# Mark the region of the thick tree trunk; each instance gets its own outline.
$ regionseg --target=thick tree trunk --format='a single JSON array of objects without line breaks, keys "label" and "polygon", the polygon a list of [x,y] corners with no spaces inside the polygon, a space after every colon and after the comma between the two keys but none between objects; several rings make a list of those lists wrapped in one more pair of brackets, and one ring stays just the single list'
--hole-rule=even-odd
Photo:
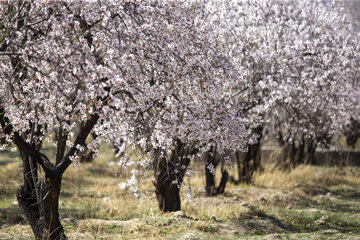
[{"label": "thick tree trunk", "polygon": [[302,163],[303,163],[305,155],[305,141],[303,136],[300,141],[298,147],[293,143],[293,148],[295,152],[293,154],[293,158],[292,163],[293,161],[293,166],[296,166]]},{"label": "thick tree trunk", "polygon": [[257,127],[259,128],[254,129],[254,133],[258,134],[259,136],[256,144],[250,145],[248,146],[248,150],[245,154],[245,155],[242,162],[241,159],[240,154],[238,151],[236,154],[236,158],[238,174],[238,180],[234,180],[232,181],[236,184],[243,183],[247,183],[247,184],[251,183],[253,174],[261,167],[261,143],[260,143],[262,136],[262,132],[263,128],[261,127]]},{"label": "thick tree trunk", "polygon": [[[97,114],[91,115],[80,131],[74,142],[74,145],[64,157],[65,146],[67,134],[58,133],[58,141],[55,165],[43,154],[39,151],[41,143],[39,136],[41,136],[40,127],[33,123],[31,132],[22,137],[18,132],[13,132],[14,129],[9,120],[4,114],[4,110],[0,105],[0,124],[4,134],[12,134],[13,142],[19,149],[24,169],[24,184],[18,188],[17,197],[19,205],[23,210],[27,218],[37,240],[62,240],[67,239],[59,219],[58,206],[58,202],[60,193],[62,176],[68,167],[72,163],[71,158],[77,151],[77,145],[84,146],[85,140],[96,124],[99,117]],[[45,174],[45,181],[39,181],[40,176],[37,170],[40,165]],[[30,144],[23,139],[30,133]]]},{"label": "thick tree trunk", "polygon": [[[23,210],[37,240],[60,240],[67,239],[64,233],[64,231],[59,219],[58,206],[58,202],[61,186],[61,176],[45,176],[46,181],[40,182],[38,178],[38,165],[36,161],[21,151],[20,153],[23,164],[24,184],[17,189],[17,198],[19,205]],[[38,151],[41,146],[32,146]]]},{"label": "thick tree trunk", "polygon": [[[46,181],[39,182],[38,171],[38,166],[37,162],[22,151],[19,152],[23,163],[24,184],[17,189],[17,198],[19,205],[23,210],[37,240],[62,240],[67,239],[64,233],[64,231],[59,219],[58,204],[61,186],[61,176],[45,176]],[[39,152],[40,144],[32,147]]]},{"label": "thick tree trunk", "polygon": [[[205,188],[206,194],[208,197],[215,196],[219,194],[223,194],[225,190],[226,184],[228,180],[229,176],[228,172],[223,168],[223,159],[219,157],[219,156],[216,151],[216,147],[211,147],[209,151],[205,154],[205,170],[206,184]],[[215,180],[215,171],[217,166],[220,161],[222,161],[222,165],[221,172],[222,176],[218,187],[216,187]]]},{"label": "thick tree trunk", "polygon": [[242,170],[240,173],[239,178],[240,182],[246,183],[248,184],[251,182],[253,174],[257,170],[260,165],[261,155],[260,148],[260,144],[259,142],[257,143],[249,146],[249,151],[245,154],[245,158],[244,158]]},{"label": "thick tree trunk", "polygon": [[346,141],[348,145],[353,147],[354,149],[360,135],[360,121],[358,121],[351,117],[350,122],[346,127],[345,129],[345,133]]},{"label": "thick tree trunk", "polygon": [[206,196],[215,196],[216,194],[215,177],[214,173],[211,172],[205,164],[205,179],[206,181],[205,186]]},{"label": "thick tree trunk", "polygon": [[307,164],[312,164],[312,165],[316,164],[315,152],[316,150],[316,144],[314,140],[310,139],[309,138],[306,142],[306,153],[304,154],[304,158],[302,162],[302,163]]},{"label": "thick tree trunk", "polygon": [[64,230],[60,222],[59,218],[58,207],[58,203],[60,192],[61,181],[61,177],[57,178],[52,178],[46,177],[46,181],[39,189],[43,198],[39,203],[33,191],[29,191],[23,186],[19,186],[17,193],[17,198],[19,205],[23,210],[28,221],[32,229],[37,240],[62,240],[67,239],[64,233]]},{"label": "thick tree trunk", "polygon": [[159,173],[157,181],[157,184],[155,184],[156,190],[156,194],[158,202],[159,208],[161,211],[168,212],[172,212],[177,211],[181,209],[181,207],[180,192],[179,194],[180,188],[179,183],[175,183],[171,180],[172,178],[166,176],[167,174],[166,165],[166,161],[163,157],[160,161],[159,165]]},{"label": "thick tree trunk", "polygon": [[156,153],[154,165],[154,176],[155,180],[154,183],[156,190],[156,194],[159,206],[159,209],[165,212],[172,212],[177,211],[181,209],[180,190],[184,175],[189,164],[191,160],[187,156],[187,149],[185,149],[185,145],[178,139],[176,142],[176,148],[173,150],[171,155],[168,159],[164,156],[160,156],[160,149]]}]

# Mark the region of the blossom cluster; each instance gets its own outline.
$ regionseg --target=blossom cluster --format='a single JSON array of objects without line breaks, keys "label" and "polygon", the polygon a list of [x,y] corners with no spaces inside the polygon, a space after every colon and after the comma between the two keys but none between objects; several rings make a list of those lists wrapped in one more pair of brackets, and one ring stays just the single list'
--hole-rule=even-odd
[{"label": "blossom cluster", "polygon": [[236,89],[232,104],[236,104],[240,113],[254,126],[263,125],[266,132],[276,134],[281,130],[285,141],[293,141],[301,135],[320,142],[329,137],[340,133],[347,119],[360,117],[359,104],[359,34],[354,30],[351,17],[341,4],[332,3],[327,1],[297,1],[293,0],[279,1],[263,0],[237,1],[206,1],[203,15],[199,15],[198,24],[208,31],[213,33],[213,46],[228,55],[239,74],[238,83],[232,86]]},{"label": "blossom cluster", "polygon": [[[96,150],[102,139],[108,139],[125,151],[124,145],[142,149],[148,153],[155,149],[170,150],[174,148],[174,140],[178,139],[205,153],[209,145],[215,143],[220,153],[225,149],[242,150],[255,141],[250,129],[264,124],[269,132],[284,131],[286,140],[291,140],[300,134],[320,140],[339,131],[344,123],[344,119],[359,118],[359,40],[359,36],[355,34],[346,11],[337,5],[321,1],[273,1],[267,0],[231,1],[185,1],[125,0],[105,1],[1,1],[0,6],[0,104],[16,132],[27,133],[31,130],[31,123],[42,125],[43,134],[66,132],[68,147],[72,147],[79,128],[92,114],[100,117],[94,129],[98,138],[87,146]],[[5,135],[6,142],[12,141],[11,135]]]},{"label": "blossom cluster", "polygon": [[216,142],[219,149],[244,149],[251,137],[246,125],[247,121],[239,112],[235,105],[228,103],[232,100],[233,87],[236,83],[239,75],[228,55],[214,49],[209,33],[200,27],[194,19],[202,10],[201,5],[194,2],[181,1],[129,0],[115,1],[2,1],[0,5],[1,32],[0,37],[1,50],[0,93],[0,104],[13,127],[13,131],[25,134],[30,132],[32,123],[42,125],[43,134],[64,132],[67,137],[66,145],[72,148],[80,127],[93,115],[98,115],[99,119],[94,129],[98,137],[87,147],[96,149],[104,138],[120,145],[122,139],[126,139],[127,145],[139,147],[146,151],[157,148],[166,150],[174,147],[174,138],[203,149],[209,142]]}]

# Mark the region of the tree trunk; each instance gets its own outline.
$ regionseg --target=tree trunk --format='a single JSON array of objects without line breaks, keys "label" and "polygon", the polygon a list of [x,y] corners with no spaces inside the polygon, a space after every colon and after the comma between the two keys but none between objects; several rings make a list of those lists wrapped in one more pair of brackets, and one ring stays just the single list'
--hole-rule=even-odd
[{"label": "tree trunk", "polygon": [[[228,173],[224,168],[224,160],[217,154],[216,147],[211,146],[210,150],[205,154],[205,171],[206,183],[205,188],[206,194],[208,197],[215,196],[219,194],[223,194],[225,190],[226,184],[229,178],[229,174]],[[218,164],[221,160],[222,164],[221,171],[222,176],[218,187],[216,187],[215,178],[215,174],[216,168]]]},{"label": "tree trunk", "polygon": [[233,180],[235,184],[239,184],[240,182],[249,184],[250,182],[251,184],[253,174],[261,167],[261,143],[260,143],[262,136],[262,132],[263,128],[262,127],[258,127],[254,129],[254,133],[258,134],[259,136],[256,144],[250,145],[248,146],[248,150],[245,154],[243,161],[241,161],[240,153],[236,152],[236,158],[238,173],[238,180]]},{"label": "tree trunk", "polygon": [[347,144],[355,149],[355,146],[360,136],[360,121],[355,120],[352,116],[350,119],[350,123],[346,125],[345,131],[344,136],[345,134]]},{"label": "tree trunk", "polygon": [[294,143],[293,145],[293,149],[294,147],[295,153],[293,154],[294,158],[292,161],[293,163],[293,167],[295,167],[300,164],[304,162],[305,152],[305,141],[303,135],[299,144],[297,148],[296,147]]},{"label": "tree trunk", "polygon": [[219,162],[217,158],[216,157],[216,148],[212,146],[211,146],[209,151],[206,152],[204,158],[205,156],[205,175],[206,183],[205,187],[206,195],[209,196],[214,196],[218,193],[216,193],[215,178],[215,172],[216,168]]},{"label": "tree trunk", "polygon": [[181,209],[180,190],[184,175],[189,164],[191,160],[187,156],[187,149],[185,149],[185,145],[180,140],[176,140],[176,146],[169,158],[167,158],[164,156],[160,156],[161,150],[157,150],[156,153],[154,165],[154,175],[155,181],[153,182],[156,189],[156,194],[160,210],[166,212],[172,212],[177,211]]},{"label": "tree trunk", "polygon": [[316,164],[315,152],[316,150],[316,144],[314,140],[312,139],[308,139],[306,142],[306,152],[303,161],[304,164]]},{"label": "tree trunk", "polygon": [[[4,134],[12,134],[13,142],[19,149],[24,169],[24,184],[17,189],[17,199],[27,218],[37,240],[62,240],[67,239],[59,219],[58,207],[58,203],[61,187],[61,182],[63,174],[72,162],[70,157],[76,154],[78,145],[83,146],[87,137],[94,127],[100,117],[97,114],[91,115],[82,128],[74,142],[74,145],[64,157],[65,143],[68,136],[59,132],[55,165],[43,154],[39,151],[41,143],[41,138],[42,134],[40,128],[37,124],[32,124],[31,132],[22,136],[17,132],[13,132],[14,129],[9,120],[4,114],[4,110],[0,105],[0,124]],[[44,170],[46,180],[42,181],[37,180],[40,178],[38,170],[39,166]],[[30,144],[23,139],[30,134]]]},{"label": "tree trunk", "polygon": [[227,171],[223,169],[221,179],[219,184],[217,188],[216,189],[216,194],[224,194],[226,185],[229,179],[229,175]]},{"label": "tree trunk", "polygon": [[[61,186],[61,176],[49,176],[45,175],[46,181],[39,181],[38,170],[38,166],[37,162],[21,150],[19,150],[23,165],[24,184],[17,189],[17,198],[19,205],[24,212],[29,223],[37,240],[62,240],[67,239],[64,233],[64,231],[59,219],[58,206],[58,202]],[[40,151],[41,143],[32,146],[36,151]]]},{"label": "tree trunk", "polygon": [[289,143],[285,144],[283,148],[281,149],[281,153],[279,161],[277,165],[275,166],[283,170],[289,170],[293,168],[294,168],[300,164],[316,164],[316,160],[315,155],[316,145],[314,140],[312,139],[305,139],[302,136],[301,140],[297,146],[295,143]]},{"label": "tree trunk", "polygon": [[24,186],[20,186],[17,191],[17,198],[19,205],[23,210],[28,221],[32,229],[37,240],[62,240],[67,239],[64,233],[64,230],[61,224],[59,219],[58,206],[58,202],[60,193],[61,181],[61,177],[57,177],[55,178],[46,176],[46,180],[38,189],[43,197],[43,199],[39,202],[36,197],[33,191],[28,191]]},{"label": "tree trunk", "polygon": [[278,134],[277,140],[280,147],[284,146],[285,142],[283,138],[283,135],[281,131],[279,129]]}]

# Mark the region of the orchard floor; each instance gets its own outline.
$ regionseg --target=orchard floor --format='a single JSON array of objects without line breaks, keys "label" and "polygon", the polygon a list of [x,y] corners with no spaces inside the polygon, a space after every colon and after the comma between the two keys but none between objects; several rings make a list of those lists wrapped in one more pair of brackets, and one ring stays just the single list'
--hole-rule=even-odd
[{"label": "orchard floor", "polygon": [[[256,175],[253,185],[240,185],[228,184],[225,195],[210,198],[204,196],[204,180],[202,169],[195,172],[190,181],[194,197],[192,201],[187,198],[188,186],[186,180],[182,190],[182,212],[164,214],[158,210],[154,189],[151,182],[151,171],[145,179],[140,179],[140,187],[137,198],[130,189],[123,189],[121,182],[126,182],[126,177],[120,172],[116,177],[117,165],[108,164],[112,157],[108,149],[95,160],[93,164],[82,164],[76,168],[72,166],[65,172],[60,200],[60,212],[64,228],[69,239],[89,240],[94,239],[173,239],[191,240],[210,239],[352,239],[360,239],[360,169],[348,167],[330,167],[300,166],[290,172],[268,171]],[[16,153],[6,152],[0,154],[0,240],[33,239],[33,234],[16,202],[15,193],[22,180],[20,159]]]}]

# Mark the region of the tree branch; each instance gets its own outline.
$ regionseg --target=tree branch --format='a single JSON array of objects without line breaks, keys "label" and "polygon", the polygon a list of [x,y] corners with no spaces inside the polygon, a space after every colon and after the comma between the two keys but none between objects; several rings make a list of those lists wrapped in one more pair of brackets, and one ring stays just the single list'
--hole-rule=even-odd
[{"label": "tree branch", "polygon": [[66,141],[68,137],[68,134],[66,132],[65,133],[61,127],[60,126],[59,131],[57,137],[57,143],[56,156],[55,165],[59,164],[61,161],[63,159],[66,146]]},{"label": "tree branch", "polygon": [[99,118],[99,114],[93,114],[95,115],[91,115],[84,125],[80,130],[79,134],[76,139],[73,146],[66,155],[62,161],[58,164],[57,164],[56,168],[60,174],[63,174],[72,162],[69,157],[73,157],[77,150],[77,145],[79,145],[84,146],[85,144],[86,139],[90,133],[93,129]]},{"label": "tree branch", "polygon": [[14,144],[22,151],[33,159],[41,165],[45,172],[47,176],[52,176],[55,174],[56,168],[46,156],[40,152],[35,150],[32,146],[23,139],[17,132],[13,132],[13,127],[9,120],[5,115],[5,109],[1,107],[1,103],[0,105],[0,122],[3,132],[3,133],[8,135],[12,133],[13,133],[13,139]]}]

